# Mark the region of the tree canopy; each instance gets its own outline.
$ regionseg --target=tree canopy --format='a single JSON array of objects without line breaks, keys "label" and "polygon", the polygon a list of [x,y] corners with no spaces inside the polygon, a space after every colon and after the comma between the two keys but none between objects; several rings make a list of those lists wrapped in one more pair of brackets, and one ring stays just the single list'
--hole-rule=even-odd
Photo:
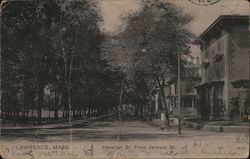
[{"label": "tree canopy", "polygon": [[[39,0],[35,1],[31,0],[26,1],[11,1],[4,9],[1,13],[2,19],[1,24],[2,46],[1,54],[2,70],[2,111],[25,111],[31,109],[37,109],[37,117],[41,119],[41,109],[50,103],[52,109],[56,112],[60,109],[77,111],[89,109],[95,109],[103,107],[105,111],[110,108],[111,100],[115,97],[106,93],[115,93],[115,83],[117,74],[106,70],[106,61],[101,58],[100,45],[104,37],[99,28],[99,24],[102,20],[96,2],[89,0],[74,1],[52,0],[45,1]],[[46,88],[48,94],[45,95]],[[55,113],[56,118],[59,113]]]},{"label": "tree canopy", "polygon": [[[104,51],[104,58],[106,58],[112,69],[117,69],[124,73],[127,77],[135,80],[140,78],[140,81],[144,81],[147,90],[151,92],[155,87],[159,87],[161,89],[162,99],[165,99],[165,97],[163,89],[168,81],[176,79],[177,75],[177,57],[178,52],[188,54],[189,54],[189,45],[193,36],[193,34],[186,27],[192,18],[191,16],[183,12],[182,10],[171,3],[160,0],[154,1],[143,1],[141,9],[138,11],[131,13],[123,18],[123,25],[118,33],[107,39],[106,42],[107,47]],[[182,58],[181,64],[184,70],[184,65],[188,63],[185,58]],[[163,104],[167,112],[166,102],[163,100]]]}]

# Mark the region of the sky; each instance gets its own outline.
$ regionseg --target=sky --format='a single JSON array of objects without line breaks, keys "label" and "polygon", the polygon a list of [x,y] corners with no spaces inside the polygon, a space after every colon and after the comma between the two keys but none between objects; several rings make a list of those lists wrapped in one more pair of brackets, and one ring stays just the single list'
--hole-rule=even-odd
[{"label": "sky", "polygon": [[[166,0],[174,3],[178,6],[182,7],[184,11],[193,16],[194,20],[190,24],[190,28],[193,33],[197,35],[201,34],[218,16],[223,15],[231,15],[233,14],[250,15],[249,4],[246,0],[221,0],[217,3],[209,6],[202,6],[194,4],[187,0]],[[121,16],[129,13],[130,12],[137,11],[140,7],[140,0],[98,0],[104,20],[102,28],[105,32],[114,32],[121,23]]]},{"label": "sky", "polygon": [[[219,2],[212,5],[206,6],[202,6],[192,3],[188,0],[165,0],[171,2],[182,8],[185,12],[193,16],[193,19],[188,26],[193,33],[198,36],[214,21],[221,15],[232,15],[236,14],[243,15],[250,15],[249,2],[246,0],[219,0]],[[122,23],[121,16],[126,16],[126,14],[139,10],[141,5],[141,0],[97,0],[99,4],[102,14],[104,21],[101,27],[103,31],[107,33],[111,33],[115,32]],[[198,46],[192,46],[192,55],[195,57],[199,56],[199,51]]]}]

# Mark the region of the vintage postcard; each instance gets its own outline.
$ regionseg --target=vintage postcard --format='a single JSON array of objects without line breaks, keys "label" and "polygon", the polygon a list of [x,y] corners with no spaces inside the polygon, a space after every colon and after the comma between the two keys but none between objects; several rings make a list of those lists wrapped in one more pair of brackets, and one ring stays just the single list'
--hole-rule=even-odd
[{"label": "vintage postcard", "polygon": [[110,158],[114,159],[159,158],[249,158],[250,87],[249,62],[250,58],[249,51],[250,12],[248,0],[45,0],[2,0],[0,11],[1,16],[0,89],[0,157],[6,159],[63,159]]}]

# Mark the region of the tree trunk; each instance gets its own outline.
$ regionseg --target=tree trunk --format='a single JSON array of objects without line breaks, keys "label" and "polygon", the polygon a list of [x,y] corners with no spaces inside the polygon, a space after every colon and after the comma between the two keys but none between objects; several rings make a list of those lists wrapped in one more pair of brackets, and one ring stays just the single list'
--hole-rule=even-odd
[{"label": "tree trunk", "polygon": [[164,88],[161,86],[160,85],[161,97],[162,101],[163,113],[165,113],[166,121],[165,120],[166,126],[170,127],[169,120],[168,110],[166,101],[165,96]]},{"label": "tree trunk", "polygon": [[42,121],[41,120],[42,112],[42,110],[41,110],[43,105],[44,91],[44,87],[42,86],[39,87],[38,96],[38,103],[37,107],[38,105],[37,110],[37,114],[38,122]]},{"label": "tree trunk", "polygon": [[166,126],[170,127],[169,120],[168,108],[167,105],[165,96],[164,87],[165,80],[162,81],[162,85],[159,79],[158,77],[157,79],[156,79],[160,88],[160,92],[162,103],[163,112],[165,115],[165,121],[166,119],[165,123],[165,127]]},{"label": "tree trunk", "polygon": [[90,113],[90,108],[88,108],[87,113],[88,116],[92,115]]},{"label": "tree trunk", "polygon": [[54,112],[54,119],[58,119],[58,111],[59,105],[58,107],[59,103],[59,94],[56,87],[55,92],[55,99]]},{"label": "tree trunk", "polygon": [[76,116],[76,112],[77,111],[73,110],[73,115],[74,119]]},{"label": "tree trunk", "polygon": [[32,107],[31,112],[31,116],[33,119],[34,113],[34,111]]},{"label": "tree trunk", "polygon": [[77,118],[78,118],[80,113],[79,112],[79,108],[78,110],[77,108],[76,113]]},{"label": "tree trunk", "polygon": [[58,109],[54,110],[54,119],[58,119],[58,110],[56,110]]},{"label": "tree trunk", "polygon": [[50,118],[50,112],[51,112],[49,107],[49,120]]},{"label": "tree trunk", "polygon": [[16,118],[19,118],[19,112],[17,111],[15,112],[16,116],[15,114]]},{"label": "tree trunk", "polygon": [[22,104],[21,117],[24,118],[25,118],[25,113],[24,104]]},{"label": "tree trunk", "polygon": [[[71,113],[72,115],[71,110],[72,109],[71,102],[71,79],[73,63],[73,54],[72,57],[69,59],[68,59],[64,45],[62,35],[60,30],[60,39],[62,50],[63,57],[64,61],[64,78],[67,91],[68,99],[67,97],[68,101],[69,116],[69,122],[71,125]],[[75,51],[75,49],[73,52],[74,55]]]},{"label": "tree trunk", "polygon": [[124,91],[125,77],[123,77],[121,85],[120,95],[119,99],[118,112],[119,124],[120,122],[119,129],[119,135],[117,139],[118,140],[120,140],[121,126],[122,122],[121,115],[121,111],[123,96]]},{"label": "tree trunk", "polygon": [[143,119],[144,117],[144,112],[143,105],[140,105],[140,118]]},{"label": "tree trunk", "polygon": [[139,105],[135,105],[135,115],[137,118],[139,114],[138,111],[139,113],[138,106]]},{"label": "tree trunk", "polygon": [[153,115],[152,111],[153,113],[152,109],[152,105],[151,94],[152,91],[149,91],[149,107],[148,112],[149,110],[149,115],[150,121],[152,119]]},{"label": "tree trunk", "polygon": [[99,107],[98,112],[98,114],[102,114],[102,107]]}]

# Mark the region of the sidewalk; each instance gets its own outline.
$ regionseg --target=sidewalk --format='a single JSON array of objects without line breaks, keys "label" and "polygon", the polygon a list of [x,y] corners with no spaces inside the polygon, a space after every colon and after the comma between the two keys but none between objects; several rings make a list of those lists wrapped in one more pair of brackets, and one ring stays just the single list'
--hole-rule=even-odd
[{"label": "sidewalk", "polygon": [[111,114],[107,114],[100,116],[96,117],[92,117],[84,119],[76,120],[72,120],[71,125],[70,125],[68,121],[58,122],[51,124],[38,125],[32,126],[34,125],[22,126],[5,126],[1,127],[1,130],[25,130],[42,129],[63,129],[72,127],[76,127],[82,125],[88,124],[93,121],[105,118],[116,114],[118,113],[109,113]]},{"label": "sidewalk", "polygon": [[[248,122],[244,122],[226,121],[205,121],[199,120],[193,121],[189,121],[190,118],[188,119],[183,118],[181,122],[183,126],[189,127],[192,128],[199,130],[209,131],[220,132],[249,132],[249,124]],[[157,126],[161,128],[164,128],[164,123],[162,120],[158,119],[153,119],[151,123],[152,124]],[[178,124],[175,119],[170,119],[170,124],[172,127],[176,127]]]},{"label": "sidewalk", "polygon": [[249,122],[244,122],[226,121],[191,121],[188,119],[183,119],[182,124],[183,125],[196,129],[199,129],[207,131],[224,132],[248,132],[250,127],[249,126]]}]

